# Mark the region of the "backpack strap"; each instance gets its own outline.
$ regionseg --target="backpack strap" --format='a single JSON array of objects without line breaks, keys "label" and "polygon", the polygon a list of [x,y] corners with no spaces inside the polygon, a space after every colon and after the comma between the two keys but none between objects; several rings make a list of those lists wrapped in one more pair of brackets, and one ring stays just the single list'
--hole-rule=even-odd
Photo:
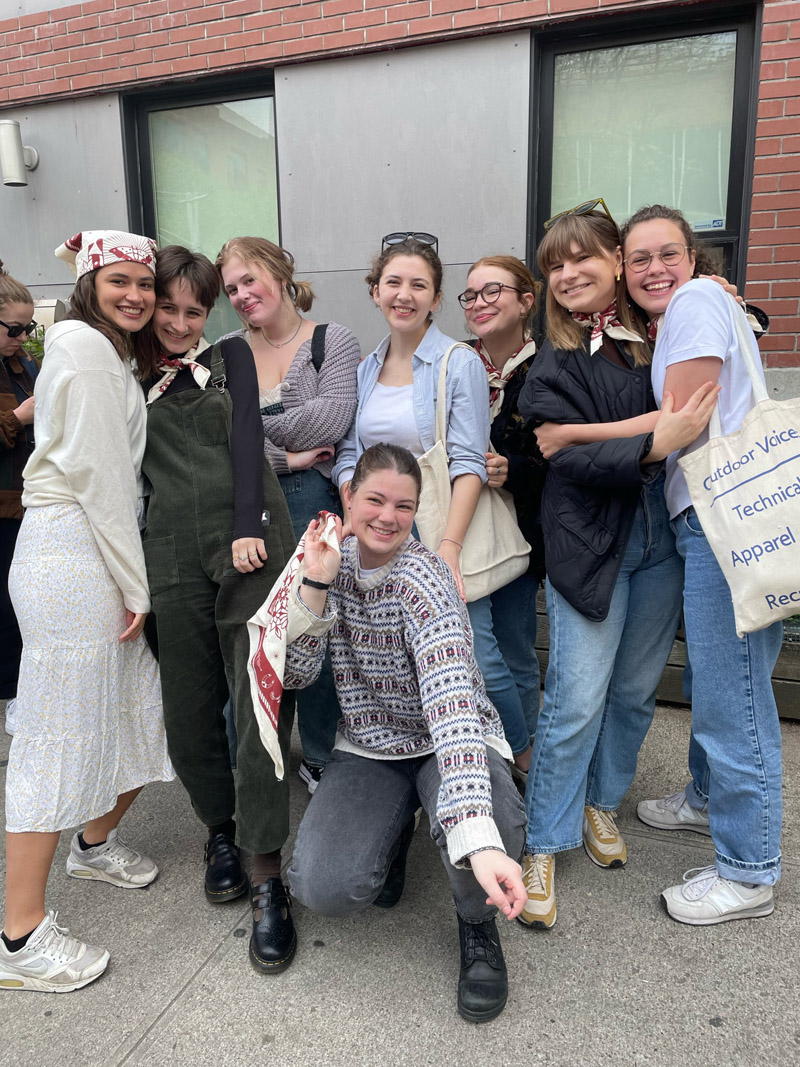
[{"label": "backpack strap", "polygon": [[221,342],[218,342],[212,347],[210,361],[210,370],[211,376],[210,383],[221,392],[225,392],[226,382],[226,370],[224,358],[222,354]]},{"label": "backpack strap", "polygon": [[325,359],[325,343],[327,324],[318,324],[313,331],[311,347],[312,364],[318,374]]}]

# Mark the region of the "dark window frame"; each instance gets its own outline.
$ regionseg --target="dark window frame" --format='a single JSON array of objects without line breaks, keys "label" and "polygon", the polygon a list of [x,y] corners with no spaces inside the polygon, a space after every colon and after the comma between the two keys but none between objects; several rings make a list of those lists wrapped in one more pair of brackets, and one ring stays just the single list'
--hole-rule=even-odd
[{"label": "dark window frame", "polygon": [[[126,193],[129,221],[132,231],[156,238],[156,217],[148,120],[150,114],[157,111],[217,104],[256,97],[272,97],[274,106],[274,75],[272,70],[260,69],[237,77],[213,77],[176,85],[126,93],[120,97],[121,116],[123,135],[123,155],[126,178]],[[276,166],[276,190],[278,213],[278,243],[281,243],[282,221],[281,222],[277,122],[275,136]]]},{"label": "dark window frame", "polygon": [[725,4],[645,13],[620,18],[577,22],[532,35],[531,120],[529,175],[528,255],[530,263],[536,263],[536,248],[544,233],[543,223],[551,214],[555,56],[560,54],[617,47],[712,33],[737,31],[737,40],[731,127],[731,145],[725,230],[698,232],[698,239],[722,251],[730,280],[736,283],[745,278],[754,165],[761,21],[761,6]]}]

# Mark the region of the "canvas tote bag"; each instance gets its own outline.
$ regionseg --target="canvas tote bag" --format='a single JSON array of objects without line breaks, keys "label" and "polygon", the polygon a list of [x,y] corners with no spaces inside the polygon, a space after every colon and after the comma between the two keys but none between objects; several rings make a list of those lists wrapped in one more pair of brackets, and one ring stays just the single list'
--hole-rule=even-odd
[{"label": "canvas tote bag", "polygon": [[[460,566],[468,602],[472,602],[501,588],[524,573],[528,567],[530,548],[518,526],[513,498],[504,489],[495,489],[483,484],[476,509],[464,540],[460,561]],[[442,359],[438,382],[436,405],[436,439],[434,445],[418,459],[422,474],[422,490],[415,523],[422,543],[436,552],[446,528],[451,498],[451,486],[446,445],[446,372],[450,356],[456,348],[473,349],[462,343],[456,343],[449,348]]]},{"label": "canvas tote bag", "polygon": [[769,398],[760,371],[753,338],[740,306],[731,298],[739,352],[748,372],[755,402],[738,431],[722,437],[719,413],[715,406],[709,425],[709,442],[678,461],[685,476],[693,504],[705,534],[731,589],[738,637],[800,612],[800,398],[779,401]]}]

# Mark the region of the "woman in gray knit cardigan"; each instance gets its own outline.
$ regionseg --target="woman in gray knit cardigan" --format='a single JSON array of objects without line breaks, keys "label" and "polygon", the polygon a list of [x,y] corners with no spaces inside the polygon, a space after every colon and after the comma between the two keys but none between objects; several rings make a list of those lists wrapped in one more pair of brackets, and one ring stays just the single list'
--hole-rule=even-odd
[{"label": "woman in gray knit cardigan", "polygon": [[292,894],[313,911],[338,917],[374,905],[391,908],[401,897],[416,808],[425,810],[449,880],[457,909],[461,954],[457,1009],[469,1021],[482,1022],[499,1015],[507,1000],[507,975],[494,918],[498,908],[511,920],[518,915],[526,897],[518,864],[524,837],[524,810],[508,769],[511,752],[475,661],[465,603],[445,562],[410,536],[421,487],[421,474],[412,453],[398,446],[379,444],[364,450],[344,494],[353,536],[345,540],[339,553],[322,542],[321,523],[311,522],[305,536],[305,577],[290,603],[289,639],[284,686],[297,689],[312,683],[329,648],[343,715],[331,760],[301,824],[288,877]]}]

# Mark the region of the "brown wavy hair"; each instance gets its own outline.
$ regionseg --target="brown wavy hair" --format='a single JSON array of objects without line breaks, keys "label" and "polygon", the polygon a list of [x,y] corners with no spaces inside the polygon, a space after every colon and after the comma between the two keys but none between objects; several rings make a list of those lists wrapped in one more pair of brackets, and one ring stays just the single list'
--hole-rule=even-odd
[{"label": "brown wavy hair", "polygon": [[2,259],[0,261],[0,309],[11,303],[34,304],[34,300],[29,290],[23,284],[12,277],[3,267]]},{"label": "brown wavy hair", "polygon": [[[593,211],[582,215],[569,214],[559,219],[545,235],[537,250],[537,260],[540,271],[547,277],[555,266],[573,255],[573,247],[577,246],[583,254],[601,257],[613,256],[622,243],[616,222],[599,212]],[[547,336],[556,349],[573,350],[582,348],[586,339],[586,329],[574,319],[568,310],[560,306],[548,284],[546,296]],[[614,290],[619,320],[625,327],[642,337],[643,344],[631,345],[629,349],[636,365],[650,364],[653,354],[647,339],[645,325],[635,312],[629,300],[623,276],[621,271]]]},{"label": "brown wavy hair", "polygon": [[718,250],[710,247],[704,242],[698,242],[694,233],[687,219],[680,210],[656,204],[641,207],[625,222],[620,231],[621,243],[623,247],[633,227],[638,224],[651,221],[662,220],[673,222],[682,232],[687,250],[696,254],[693,277],[705,274],[720,274],[722,267],[721,258]]}]

